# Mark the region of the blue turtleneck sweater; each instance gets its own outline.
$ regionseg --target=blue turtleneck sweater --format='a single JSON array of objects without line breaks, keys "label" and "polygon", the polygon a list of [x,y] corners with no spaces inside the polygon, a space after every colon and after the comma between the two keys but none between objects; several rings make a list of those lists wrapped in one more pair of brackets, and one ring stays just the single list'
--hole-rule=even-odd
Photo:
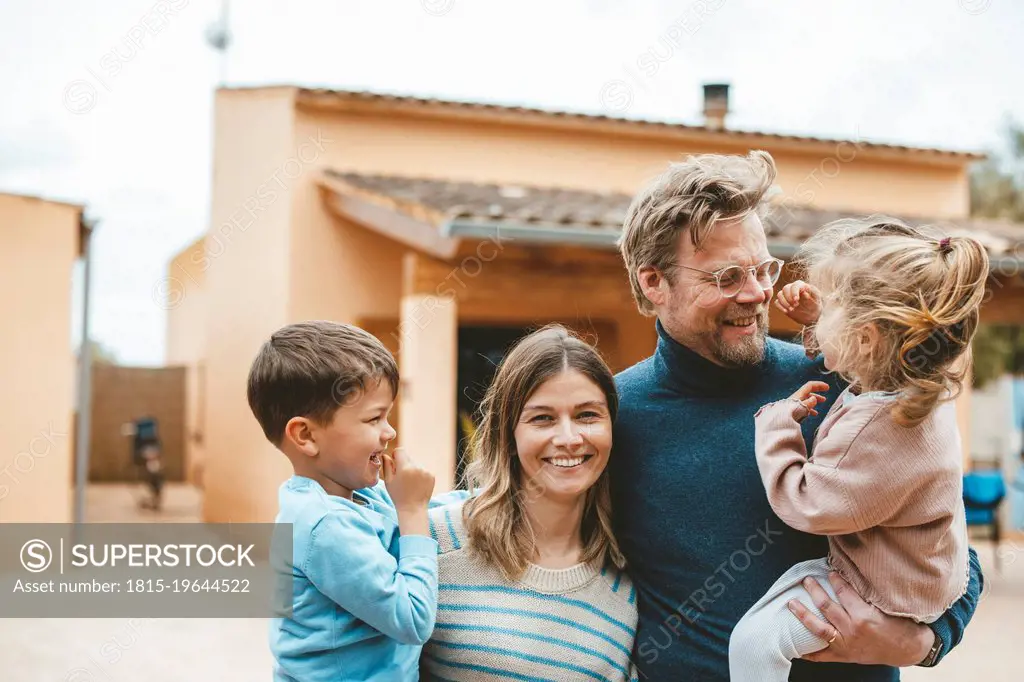
[{"label": "blue turtleneck sweater", "polygon": [[[769,338],[765,359],[758,366],[736,369],[717,366],[672,339],[657,322],[659,339],[656,354],[616,376],[620,399],[610,463],[617,536],[638,591],[639,623],[634,654],[642,679],[659,681],[720,682],[728,681],[728,643],[731,630],[743,615],[792,564],[827,555],[827,539],[789,529],[771,510],[759,475],[754,452],[754,414],[761,405],[789,396],[806,381],[819,378],[833,385],[817,417],[802,422],[809,450],[814,431],[844,386],[818,362],[808,360],[800,346]],[[829,680],[833,682],[899,680],[899,670],[887,667],[794,662],[790,681]],[[976,554],[971,551],[971,578],[967,594],[931,626],[944,643],[943,654],[958,643],[977,603],[982,578]]]}]

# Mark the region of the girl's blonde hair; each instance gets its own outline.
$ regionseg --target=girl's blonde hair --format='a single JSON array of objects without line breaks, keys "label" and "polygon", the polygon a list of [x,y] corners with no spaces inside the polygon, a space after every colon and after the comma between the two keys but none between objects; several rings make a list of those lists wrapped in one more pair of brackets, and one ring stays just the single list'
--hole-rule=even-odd
[{"label": "girl's blonde hair", "polygon": [[[920,423],[944,398],[958,395],[970,364],[956,361],[965,353],[976,331],[989,268],[988,255],[980,242],[968,236],[944,237],[930,228],[912,228],[897,220],[875,217],[864,220],[842,220],[826,225],[802,246],[796,262],[807,271],[807,279],[822,290],[827,307],[835,311],[835,317],[828,317],[827,329],[819,329],[838,350],[833,369],[863,389],[900,392],[892,411],[895,421],[909,427]],[[860,352],[860,337],[871,325],[877,330],[877,342],[866,355]]]},{"label": "girl's blonde hair", "polygon": [[[559,325],[551,325],[526,336],[504,358],[480,406],[480,422],[469,444],[470,463],[465,474],[470,489],[480,489],[480,493],[464,506],[464,520],[472,549],[487,562],[498,567],[506,577],[513,580],[522,576],[535,552],[534,536],[525,512],[528,496],[543,493],[528,481],[523,481],[514,432],[527,400],[547,380],[567,370],[578,370],[599,386],[605,396],[611,421],[616,418],[618,399],[611,371],[594,348]],[[625,561],[613,534],[609,476],[607,468],[586,494],[581,526],[584,562],[605,564],[609,560],[619,568],[624,567]]]}]

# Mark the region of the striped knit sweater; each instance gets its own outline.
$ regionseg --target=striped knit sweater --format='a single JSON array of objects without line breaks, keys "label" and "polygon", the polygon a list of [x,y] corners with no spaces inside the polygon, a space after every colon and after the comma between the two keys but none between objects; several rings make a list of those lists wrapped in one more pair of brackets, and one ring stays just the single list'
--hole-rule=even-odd
[{"label": "striped knit sweater", "polygon": [[496,567],[486,565],[468,549],[460,503],[430,510],[430,532],[439,544],[438,570],[439,580],[438,609],[434,633],[422,651],[421,673],[424,680],[463,682],[495,680],[551,681],[592,680],[613,682],[638,679],[630,661],[637,621],[636,592],[628,576],[611,565],[603,570],[587,563],[556,571],[531,564],[518,581],[507,581]]}]

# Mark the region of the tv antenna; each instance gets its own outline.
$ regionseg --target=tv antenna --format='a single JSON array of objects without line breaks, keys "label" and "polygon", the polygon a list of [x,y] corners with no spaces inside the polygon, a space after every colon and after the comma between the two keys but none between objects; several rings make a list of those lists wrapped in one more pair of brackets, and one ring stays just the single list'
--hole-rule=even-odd
[{"label": "tv antenna", "polygon": [[233,38],[230,28],[229,16],[230,6],[230,0],[221,0],[220,16],[216,20],[207,25],[205,32],[205,38],[208,46],[218,53],[219,69],[219,86],[225,86],[227,79],[227,63],[228,51]]}]

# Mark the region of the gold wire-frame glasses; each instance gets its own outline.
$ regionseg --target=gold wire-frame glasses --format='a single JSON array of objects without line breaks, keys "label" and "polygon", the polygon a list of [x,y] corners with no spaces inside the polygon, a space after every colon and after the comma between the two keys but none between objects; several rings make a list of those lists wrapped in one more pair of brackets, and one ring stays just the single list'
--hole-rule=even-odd
[{"label": "gold wire-frame glasses", "polygon": [[742,290],[749,276],[754,276],[755,280],[762,289],[772,289],[779,278],[784,264],[782,260],[775,258],[770,258],[754,266],[729,265],[713,272],[682,265],[676,265],[681,268],[699,272],[714,278],[722,296],[726,298],[733,298]]}]

